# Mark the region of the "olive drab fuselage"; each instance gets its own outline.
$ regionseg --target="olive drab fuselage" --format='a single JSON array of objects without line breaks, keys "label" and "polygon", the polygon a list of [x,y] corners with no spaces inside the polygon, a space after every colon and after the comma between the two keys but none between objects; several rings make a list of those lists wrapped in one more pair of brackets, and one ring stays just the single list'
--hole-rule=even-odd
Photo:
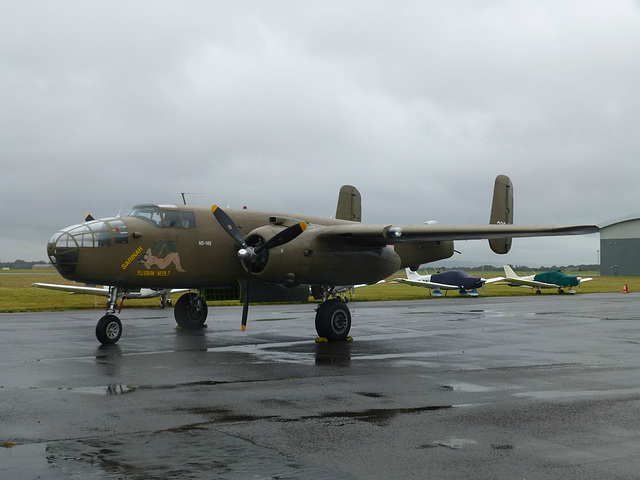
[{"label": "olive drab fuselage", "polygon": [[[48,246],[49,257],[66,279],[93,284],[156,288],[201,288],[234,286],[247,275],[246,267],[238,257],[239,247],[216,220],[209,207],[137,205],[126,216],[92,221],[66,228],[52,236]],[[393,245],[372,245],[347,238],[323,237],[323,228],[330,226],[355,224],[348,221],[259,211],[226,209],[249,244],[267,240],[290,225],[300,222],[307,223],[307,230],[285,245],[270,250],[260,270],[253,272],[254,277],[267,283],[286,285],[349,285],[378,282],[404,267],[450,257],[453,253],[453,242],[427,242]]]}]

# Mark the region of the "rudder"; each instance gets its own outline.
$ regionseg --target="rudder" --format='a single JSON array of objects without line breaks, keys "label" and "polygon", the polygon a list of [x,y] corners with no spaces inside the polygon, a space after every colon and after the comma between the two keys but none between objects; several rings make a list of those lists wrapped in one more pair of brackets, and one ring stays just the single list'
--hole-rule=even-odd
[{"label": "rudder", "polygon": [[337,219],[361,222],[361,197],[360,193],[356,187],[349,185],[343,185],[340,190],[335,218]]},{"label": "rudder", "polygon": [[[513,224],[513,187],[509,177],[505,175],[498,175],[495,180],[492,205],[490,219],[490,224],[499,224],[497,225]],[[512,237],[499,238],[489,239],[490,248],[497,254],[505,254],[509,252],[512,244]]]}]

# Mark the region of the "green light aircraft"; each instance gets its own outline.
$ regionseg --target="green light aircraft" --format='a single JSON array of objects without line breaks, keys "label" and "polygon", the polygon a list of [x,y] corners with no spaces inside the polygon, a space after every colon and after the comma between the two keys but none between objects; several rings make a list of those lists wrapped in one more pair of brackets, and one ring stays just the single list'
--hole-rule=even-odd
[{"label": "green light aircraft", "polygon": [[315,325],[319,337],[334,341],[347,340],[351,325],[351,313],[338,292],[346,286],[376,283],[403,268],[417,269],[422,264],[450,257],[454,252],[453,240],[488,239],[494,253],[508,253],[512,238],[596,233],[598,228],[590,225],[548,226],[540,225],[513,225],[513,189],[509,177],[501,175],[496,178],[490,222],[484,225],[445,225],[429,223],[404,225],[388,224],[380,225],[361,223],[361,195],[355,187],[344,185],[340,191],[335,219],[326,219],[307,215],[236,209],[182,205],[136,205],[124,216],[97,220],[87,215],[86,222],[65,228],[53,235],[48,244],[48,255],[62,276],[73,281],[110,286],[106,314],[97,322],[96,335],[101,344],[117,343],[122,333],[122,325],[115,313],[120,299],[130,290],[142,288],[163,289],[190,289],[175,302],[174,317],[182,328],[201,328],[207,316],[207,300],[240,299],[243,303],[241,322],[243,332],[247,322],[249,302],[304,301],[311,295],[321,302],[316,310]]}]

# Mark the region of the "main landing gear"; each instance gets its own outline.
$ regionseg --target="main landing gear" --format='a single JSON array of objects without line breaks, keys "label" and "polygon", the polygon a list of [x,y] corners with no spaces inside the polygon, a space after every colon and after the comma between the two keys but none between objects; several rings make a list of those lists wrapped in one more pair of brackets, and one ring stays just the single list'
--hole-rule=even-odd
[{"label": "main landing gear", "polygon": [[[174,312],[174,316],[177,323],[181,328],[188,329],[200,328],[204,325],[208,312],[207,305],[200,293],[192,292],[188,292],[180,297],[175,305]],[[98,322],[96,326],[96,336],[99,342],[105,345],[115,344],[120,339],[123,329],[122,324],[118,317],[115,315],[118,304],[118,299],[122,297],[127,291],[119,287],[111,287],[107,303],[107,312]]]},{"label": "main landing gear", "polygon": [[174,316],[177,323],[181,328],[190,329],[200,328],[204,325],[208,312],[208,308],[206,302],[200,294],[194,292],[190,292],[181,296],[176,303],[174,309]]},{"label": "main landing gear", "polygon": [[329,299],[333,289],[329,287],[313,287],[312,290],[315,298],[321,297],[323,301],[316,310],[315,324],[317,333],[320,338],[330,341],[344,341],[350,338],[348,335],[351,327],[351,316],[350,311],[345,300],[339,296]]}]

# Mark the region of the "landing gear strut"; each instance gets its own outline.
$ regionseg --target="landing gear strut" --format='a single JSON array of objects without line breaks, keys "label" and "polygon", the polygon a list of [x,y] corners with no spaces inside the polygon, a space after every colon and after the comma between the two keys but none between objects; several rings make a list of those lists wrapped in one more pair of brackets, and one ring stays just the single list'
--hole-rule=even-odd
[{"label": "landing gear strut", "polygon": [[323,301],[318,307],[316,311],[315,324],[318,337],[325,338],[330,341],[343,341],[347,340],[351,325],[351,314],[346,302],[340,297],[328,299],[334,289],[327,287],[321,287],[321,291],[318,287],[314,293],[314,297],[321,293]]},{"label": "landing gear strut", "polygon": [[99,342],[105,345],[115,344],[120,338],[122,334],[122,326],[121,322],[115,313],[118,297],[121,291],[120,287],[112,287],[111,286],[107,304],[107,312],[98,322],[96,326],[96,336]]},{"label": "landing gear strut", "polygon": [[174,316],[177,323],[180,327],[187,329],[192,329],[199,328],[203,326],[207,317],[208,310],[206,302],[200,294],[192,292],[190,292],[181,296],[176,303],[174,309]]}]

